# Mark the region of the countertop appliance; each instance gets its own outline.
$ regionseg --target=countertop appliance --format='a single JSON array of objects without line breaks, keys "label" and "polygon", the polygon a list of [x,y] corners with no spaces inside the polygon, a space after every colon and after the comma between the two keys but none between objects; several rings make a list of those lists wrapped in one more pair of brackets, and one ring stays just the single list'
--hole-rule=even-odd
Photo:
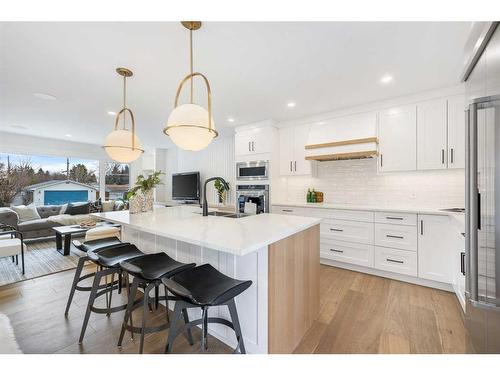
[{"label": "countertop appliance", "polygon": [[261,161],[239,162],[236,165],[236,176],[237,180],[264,180],[269,178],[269,161],[265,160]]},{"label": "countertop appliance", "polygon": [[237,212],[241,213],[245,213],[245,203],[252,203],[256,205],[256,214],[265,213],[269,213],[269,185],[237,185],[236,191],[237,199]]},{"label": "countertop appliance", "polygon": [[177,173],[172,175],[172,200],[178,200],[183,201],[186,203],[200,203],[200,172],[189,172],[187,173]]},{"label": "countertop appliance", "polygon": [[467,124],[466,131],[466,296],[466,323],[469,339],[469,350],[478,353],[500,353],[500,218],[496,219],[496,213],[500,213],[500,199],[498,195],[500,191],[500,79],[500,29],[497,22],[482,23],[482,30],[476,30],[476,42],[472,41],[473,50],[470,55],[470,63],[466,68],[464,77],[469,105],[466,111]]}]

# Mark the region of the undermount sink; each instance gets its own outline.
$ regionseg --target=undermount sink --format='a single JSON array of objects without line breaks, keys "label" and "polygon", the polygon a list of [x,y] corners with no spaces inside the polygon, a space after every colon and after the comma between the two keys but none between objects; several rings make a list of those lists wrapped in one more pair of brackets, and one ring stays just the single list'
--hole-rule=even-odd
[{"label": "undermount sink", "polygon": [[[222,212],[216,211],[207,212],[209,216],[216,216],[230,218],[240,218],[244,217],[249,216],[249,214],[239,213]],[[197,214],[201,214],[203,213],[199,213]]]},{"label": "undermount sink", "polygon": [[240,218],[250,216],[249,214],[239,213],[232,213],[234,214],[225,215],[225,217],[232,218]]},{"label": "undermount sink", "polygon": [[440,209],[440,211],[454,212],[457,213],[463,213],[465,212],[465,208],[447,208],[443,209]]},{"label": "undermount sink", "polygon": [[212,216],[227,216],[232,214],[227,212],[212,211],[207,213],[209,214],[207,215]]}]

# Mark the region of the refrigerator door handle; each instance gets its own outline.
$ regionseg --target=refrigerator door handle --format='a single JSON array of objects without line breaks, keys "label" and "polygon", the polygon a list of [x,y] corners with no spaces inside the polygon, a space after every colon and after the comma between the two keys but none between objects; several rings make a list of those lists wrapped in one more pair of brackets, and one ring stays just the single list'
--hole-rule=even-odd
[{"label": "refrigerator door handle", "polygon": [[466,271],[468,286],[467,290],[469,297],[472,302],[478,302],[478,225],[479,221],[478,218],[479,214],[478,209],[478,186],[477,175],[478,171],[477,154],[477,112],[478,108],[476,103],[469,105],[468,118],[468,132],[469,136],[468,149],[466,176],[467,181],[466,185],[467,189],[466,203],[467,223],[466,257],[467,255]]}]

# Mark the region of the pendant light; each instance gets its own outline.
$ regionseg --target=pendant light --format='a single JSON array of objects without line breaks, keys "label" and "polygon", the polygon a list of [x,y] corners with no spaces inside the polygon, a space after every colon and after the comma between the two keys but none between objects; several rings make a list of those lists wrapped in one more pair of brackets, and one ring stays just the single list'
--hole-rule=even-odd
[{"label": "pendant light", "polygon": [[[135,121],[133,113],[126,105],[126,79],[132,76],[133,72],[126,68],[120,67],[115,70],[119,75],[123,77],[123,108],[116,114],[114,129],[106,138],[104,144],[104,149],[111,159],[123,163],[129,163],[135,161],[144,151],[141,143],[135,132]],[[127,129],[126,124],[126,116],[128,112],[132,123],[131,130]],[[119,130],[119,119],[123,114],[123,127]]]},{"label": "pendant light", "polygon": [[[175,99],[174,108],[167,121],[167,125],[163,130],[164,134],[170,137],[173,142],[179,147],[186,150],[194,151],[198,151],[208,146],[214,138],[218,136],[218,132],[215,129],[212,113],[211,92],[208,79],[201,73],[197,72],[193,72],[193,50],[192,35],[193,31],[201,28],[201,22],[197,21],[185,21],[181,24],[190,31],[190,74],[183,78],[178,87]],[[207,92],[207,103],[208,111],[201,106],[193,103],[193,77],[198,77],[202,78],[205,84]],[[183,86],[189,79],[190,83],[190,101],[186,104],[179,105],[179,96],[182,90]]]}]

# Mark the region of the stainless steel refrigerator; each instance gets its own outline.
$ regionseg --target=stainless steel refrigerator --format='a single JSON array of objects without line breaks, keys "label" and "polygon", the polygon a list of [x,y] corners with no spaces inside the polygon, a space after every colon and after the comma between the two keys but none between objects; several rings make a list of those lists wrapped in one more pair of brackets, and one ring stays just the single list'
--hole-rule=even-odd
[{"label": "stainless steel refrigerator", "polygon": [[466,325],[469,337],[470,351],[477,353],[500,353],[500,29],[497,22],[478,23],[472,31],[473,37],[470,41],[471,48],[465,70],[464,77],[469,105],[466,111],[467,122],[466,165]]}]

